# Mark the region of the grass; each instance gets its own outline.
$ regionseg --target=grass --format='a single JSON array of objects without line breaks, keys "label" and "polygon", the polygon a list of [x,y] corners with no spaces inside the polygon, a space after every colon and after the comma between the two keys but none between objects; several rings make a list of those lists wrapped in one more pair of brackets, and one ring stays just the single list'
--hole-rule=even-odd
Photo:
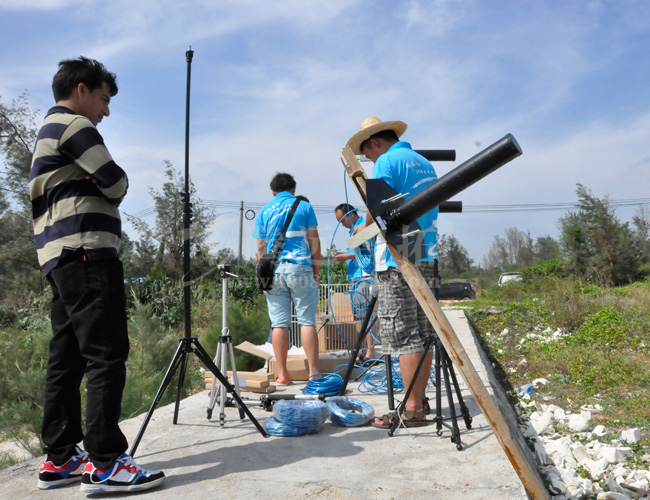
[{"label": "grass", "polygon": [[[608,432],[597,439],[603,443],[619,443],[620,430],[639,427],[642,435],[641,442],[630,445],[632,452],[625,465],[631,468],[647,469],[647,455],[650,451],[650,349],[650,281],[613,289],[605,289],[573,279],[542,276],[486,291],[480,300],[473,301],[466,311],[480,342],[495,368],[495,374],[513,404],[518,401],[516,388],[542,377],[549,383],[537,385],[532,396],[537,404],[554,404],[574,414],[584,405],[600,405],[602,412],[592,414],[592,427],[602,423]],[[567,433],[569,429],[556,427],[556,432]],[[584,470],[577,470],[583,477],[589,474]],[[525,412],[534,411],[532,404]],[[603,480],[599,485],[606,488]]]},{"label": "grass", "polygon": [[[38,439],[42,416],[42,402],[51,329],[49,319],[49,295],[33,296],[30,303],[12,315],[0,308],[0,426],[0,442],[12,441],[36,457],[42,452],[42,444]],[[154,291],[148,295],[141,290],[139,295],[134,292],[129,310],[129,327],[130,351],[127,366],[127,379],[122,401],[122,419],[131,418],[148,410],[182,337],[182,307],[175,307],[180,301],[175,285],[168,281],[148,284]],[[238,342],[245,340],[258,344],[266,340],[270,326],[265,301],[261,295],[244,300],[244,292],[233,285],[232,290],[240,294],[229,303],[228,326]],[[195,291],[192,323],[194,327],[193,332],[210,355],[215,352],[222,326],[221,288],[206,285]],[[199,358],[190,355],[187,363],[185,380],[181,397],[185,397],[203,389],[204,385]],[[236,365],[241,370],[257,369],[263,362],[258,358],[236,351]],[[176,400],[177,373],[157,405],[162,406]],[[21,461],[8,451],[0,451],[0,470]],[[85,405],[85,392],[82,387],[82,406]],[[148,299],[144,302],[140,300],[140,296]]]},{"label": "grass", "polygon": [[593,416],[595,424],[602,424],[611,430],[635,427],[650,429],[650,399],[647,395],[650,388],[650,307],[650,283],[641,283],[614,289],[604,289],[575,280],[542,278],[512,284],[502,289],[490,289],[482,299],[471,304],[468,315],[487,353],[497,367],[497,375],[505,389],[515,388],[543,377],[550,382],[535,389],[538,401],[557,405],[567,410],[578,411],[581,405],[599,403],[604,411]]}]

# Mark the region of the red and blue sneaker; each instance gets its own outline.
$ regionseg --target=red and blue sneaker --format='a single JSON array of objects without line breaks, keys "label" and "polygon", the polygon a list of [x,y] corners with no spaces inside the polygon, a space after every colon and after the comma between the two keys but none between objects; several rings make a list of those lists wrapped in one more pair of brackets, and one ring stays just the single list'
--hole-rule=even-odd
[{"label": "red and blue sneaker", "polygon": [[153,471],[147,470],[137,465],[131,456],[124,453],[108,468],[103,470],[97,469],[90,461],[86,465],[82,477],[81,491],[88,493],[115,492],[126,491],[126,492],[150,489],[158,485],[164,481],[166,475],[161,471]]},{"label": "red and blue sneaker", "polygon": [[76,446],[76,454],[73,456],[61,466],[56,466],[53,462],[44,460],[40,468],[38,482],[38,489],[49,489],[58,487],[81,480],[84,468],[88,462],[88,454],[78,446]]}]

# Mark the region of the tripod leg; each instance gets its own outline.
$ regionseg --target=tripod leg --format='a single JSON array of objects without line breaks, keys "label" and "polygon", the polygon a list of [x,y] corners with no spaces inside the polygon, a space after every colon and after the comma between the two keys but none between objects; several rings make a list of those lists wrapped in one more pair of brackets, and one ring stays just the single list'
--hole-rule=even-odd
[{"label": "tripod leg", "polygon": [[442,379],[441,366],[441,357],[440,342],[437,342],[435,350],[435,375],[436,383],[435,381],[436,393],[436,415],[435,419],[436,423],[436,432],[438,436],[442,436],[443,418],[441,408],[441,383]]},{"label": "tripod leg", "polygon": [[452,436],[451,441],[456,444],[457,450],[462,450],[462,445],[460,437],[460,433],[457,421],[457,416],[453,399],[453,395],[449,378],[447,363],[444,355],[442,358],[442,367],[445,383],[445,387],[450,413]]},{"label": "tripod leg", "polygon": [[[210,397],[208,406],[207,411],[207,419],[209,420],[211,419],[213,410],[217,400],[217,396],[220,391],[220,388],[217,388],[216,380],[217,382],[216,376],[213,376],[212,383],[212,388],[210,392]],[[219,369],[220,357],[221,343],[218,343],[215,357],[214,362]]]},{"label": "tripod leg", "polygon": [[[219,398],[220,406],[219,423],[222,427],[225,423],[225,408],[227,401],[227,391],[226,386],[222,384],[220,388],[220,396]],[[222,335],[219,346],[220,350],[220,364],[218,365],[222,373],[227,377],[227,357],[225,340]]]},{"label": "tripod leg", "polygon": [[365,317],[362,323],[360,332],[355,345],[354,350],[351,356],[345,373],[340,391],[338,396],[342,396],[345,394],[350,377],[354,367],[355,362],[357,358],[362,345],[368,333],[369,329],[370,318],[371,318],[377,298],[376,296],[372,296],[367,308]]},{"label": "tripod leg", "polygon": [[207,419],[210,420],[212,416],[213,409],[216,401],[217,387],[216,381],[218,380],[213,375],[212,381],[212,385],[211,389],[209,393],[209,401],[207,409]]},{"label": "tripod leg", "polygon": [[443,347],[443,355],[446,359],[450,376],[454,386],[457,398],[461,413],[463,417],[467,429],[471,429],[472,420],[473,420],[469,413],[468,407],[464,403],[453,365],[447,353]]},{"label": "tripod leg", "polygon": [[[234,379],[234,384],[235,390],[241,398],[241,392],[237,373],[234,352],[231,340],[228,344],[228,348],[231,362],[231,366]],[[239,413],[240,419],[244,419],[244,413],[241,407],[239,407]]]},{"label": "tripod leg", "polygon": [[130,450],[129,455],[134,456],[141,439],[152,416],[154,411],[163,395],[170,383],[179,365],[187,354],[184,348],[185,339],[181,339],[170,364],[157,393],[154,398],[151,406],[135,439]]},{"label": "tripod leg", "polygon": [[[406,403],[408,400],[421,370],[432,342],[432,338],[428,337],[424,345],[423,351],[417,366],[403,400],[398,407],[397,413],[398,417],[403,413]],[[389,436],[392,436],[399,423],[400,419],[399,418],[395,418],[392,423],[391,427],[388,433]]]},{"label": "tripod leg", "polygon": [[388,407],[391,411],[395,409],[394,396],[393,379],[392,366],[392,358],[390,355],[386,355],[385,360],[387,384]]},{"label": "tripod leg", "polygon": [[179,376],[178,381],[176,398],[173,422],[174,426],[178,421],[178,417],[179,409],[181,398],[182,389],[184,382],[186,370],[187,362],[187,352],[181,357]]},{"label": "tripod leg", "polygon": [[244,411],[248,417],[253,423],[261,434],[265,437],[268,435],[264,429],[257,420],[232,387],[225,376],[221,373],[207,353],[198,341],[197,337],[193,337],[192,340],[194,342],[195,348],[194,352],[204,365],[212,371],[212,372],[226,388],[231,394],[237,403]]}]

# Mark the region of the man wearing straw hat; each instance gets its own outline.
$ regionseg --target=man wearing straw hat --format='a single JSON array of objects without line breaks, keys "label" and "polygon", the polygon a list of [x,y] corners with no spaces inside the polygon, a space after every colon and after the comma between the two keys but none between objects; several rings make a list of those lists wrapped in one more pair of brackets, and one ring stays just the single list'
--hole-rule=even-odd
[{"label": "man wearing straw hat", "polygon": [[[436,334],[387,249],[385,240],[378,238],[375,255],[378,287],[378,314],[384,352],[393,356],[399,356],[402,377],[407,388],[413,379],[424,349],[425,339]],[[359,131],[351,137],[347,144],[356,155],[363,154],[374,163],[373,178],[382,179],[397,192],[405,194],[407,200],[424,187],[437,180],[436,172],[428,160],[414,151],[409,143],[399,140],[407,127],[406,123],[399,121],[382,121],[374,116],[363,121]],[[418,241],[420,245],[416,250],[416,265],[431,288],[434,280],[434,261],[437,257],[437,208],[416,220],[424,231]],[[408,427],[427,425],[425,417],[428,411],[425,394],[432,362],[432,352],[427,352],[409,399],[404,403],[403,424]],[[387,429],[397,416],[394,412],[375,419],[373,426]],[[365,224],[360,225],[356,233],[373,223],[372,216],[368,212]]]}]

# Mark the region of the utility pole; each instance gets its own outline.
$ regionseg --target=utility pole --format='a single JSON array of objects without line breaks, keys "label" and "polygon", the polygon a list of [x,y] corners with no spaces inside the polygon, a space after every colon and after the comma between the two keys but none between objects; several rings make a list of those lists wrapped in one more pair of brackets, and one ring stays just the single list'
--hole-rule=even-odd
[{"label": "utility pole", "polygon": [[243,265],[242,252],[242,247],[243,229],[244,207],[244,201],[240,201],[240,215],[239,236],[238,261],[239,265]]}]

